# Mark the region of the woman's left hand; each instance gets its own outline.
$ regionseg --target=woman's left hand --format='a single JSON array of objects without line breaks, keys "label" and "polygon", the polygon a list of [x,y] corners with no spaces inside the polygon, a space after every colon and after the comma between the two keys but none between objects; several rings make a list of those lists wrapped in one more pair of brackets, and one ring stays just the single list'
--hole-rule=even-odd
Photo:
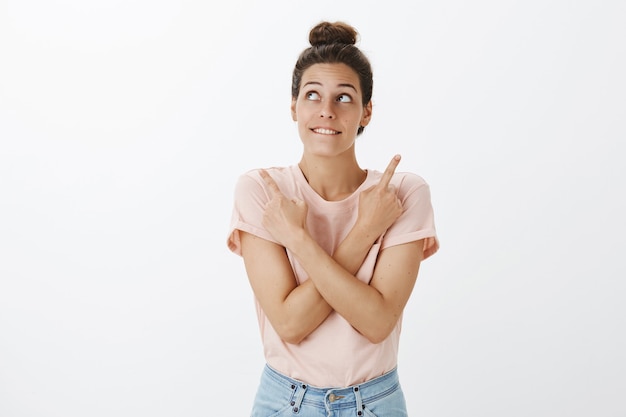
[{"label": "woman's left hand", "polygon": [[270,199],[266,205],[262,224],[281,245],[288,247],[289,238],[296,236],[297,232],[306,230],[306,220],[308,208],[304,201],[297,199],[288,199],[280,190],[277,184],[265,170],[260,170],[260,174],[270,190]]}]

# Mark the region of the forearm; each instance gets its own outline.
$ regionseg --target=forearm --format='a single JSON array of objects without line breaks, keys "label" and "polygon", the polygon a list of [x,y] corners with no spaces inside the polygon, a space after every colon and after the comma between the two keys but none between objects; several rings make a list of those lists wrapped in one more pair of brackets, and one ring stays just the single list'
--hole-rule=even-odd
[{"label": "forearm", "polygon": [[275,330],[282,339],[289,343],[298,343],[315,329],[333,310],[321,296],[315,287],[312,281],[308,280],[299,285],[295,276],[284,247],[251,234],[242,232],[241,237],[242,253],[249,281],[259,304]]},{"label": "forearm", "polygon": [[355,275],[362,265],[366,257],[379,235],[371,233],[370,229],[356,224],[350,231],[334,252],[332,258],[350,274]]},{"label": "forearm", "polygon": [[[327,303],[328,307],[316,309],[319,315],[314,317],[316,322],[325,313],[324,319],[333,309],[344,317],[360,332],[373,341],[382,340],[396,324],[410,290],[404,275],[415,279],[417,272],[409,269],[414,257],[412,252],[398,263],[393,255],[385,264],[387,269],[377,283],[375,270],[367,283],[359,280],[356,276],[373,245],[380,235],[391,226],[404,211],[397,194],[395,185],[389,184],[400,158],[397,154],[389,164],[378,184],[359,193],[358,219],[344,240],[330,256],[308,233],[306,223],[308,208],[304,201],[296,198],[287,198],[270,175],[264,169],[259,173],[269,187],[270,199],[266,205],[262,224],[278,244],[290,251],[309,277],[305,284],[314,286],[303,288],[289,288],[279,296],[281,306],[289,299],[287,305],[292,305],[291,295],[298,306],[303,305],[296,296],[311,297],[307,302],[311,301],[314,305]],[[283,281],[280,277],[294,274],[290,267],[288,271],[281,270],[276,281]],[[262,259],[259,265],[261,269],[266,269],[266,259]],[[292,306],[300,315],[306,311]],[[270,273],[270,281],[275,280]],[[294,316],[295,323],[300,318]],[[378,260],[374,269],[379,267]],[[276,299],[276,295],[267,297]]]},{"label": "forearm", "polygon": [[[307,232],[296,235],[291,241],[290,249],[306,272],[320,294],[328,304],[351,324],[355,329],[374,342],[378,342],[384,338],[395,324],[398,318],[388,311],[384,298],[378,290],[356,278],[354,274],[362,262],[362,258],[357,266],[352,265],[353,272],[346,269],[341,264],[326,253],[311,237]],[[346,246],[346,254],[348,251],[348,246]]]},{"label": "forearm", "polygon": [[333,310],[332,308],[321,295],[311,280],[307,280],[293,289],[284,300],[282,304],[282,311],[277,316],[276,324],[273,324],[283,340],[295,344],[299,343],[317,328],[328,316]]},{"label": "forearm", "polygon": [[[321,295],[312,280],[307,280],[293,289],[284,302],[286,312],[281,316],[285,317],[284,330],[285,339],[289,339],[292,343],[298,343],[317,328],[333,310],[331,306]],[[340,244],[331,258],[351,275],[356,275],[376,238],[369,236],[366,228],[355,227]]]},{"label": "forearm", "polygon": [[[286,311],[284,315],[289,322],[286,327],[286,336],[293,342],[298,342],[315,330],[333,310],[331,306],[320,294],[313,281],[309,279],[293,289],[284,303]],[[349,234],[339,246],[331,258],[347,272],[352,275],[357,273],[372,245],[364,234],[357,232]]]}]

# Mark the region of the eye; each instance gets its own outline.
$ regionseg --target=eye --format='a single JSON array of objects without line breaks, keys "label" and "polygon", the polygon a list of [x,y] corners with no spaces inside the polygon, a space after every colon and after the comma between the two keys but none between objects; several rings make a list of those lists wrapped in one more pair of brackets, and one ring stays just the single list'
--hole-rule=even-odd
[{"label": "eye", "polygon": [[320,100],[320,97],[318,93],[313,91],[305,93],[305,96],[307,100]]},{"label": "eye", "polygon": [[337,97],[337,101],[345,103],[352,102],[352,97],[347,94],[341,94],[341,95]]}]

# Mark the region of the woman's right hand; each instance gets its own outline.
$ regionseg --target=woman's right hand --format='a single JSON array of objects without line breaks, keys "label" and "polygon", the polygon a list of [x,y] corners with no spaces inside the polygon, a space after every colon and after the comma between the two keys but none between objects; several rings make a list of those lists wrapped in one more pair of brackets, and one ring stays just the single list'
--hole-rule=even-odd
[{"label": "woman's right hand", "polygon": [[289,247],[289,239],[294,237],[300,231],[306,231],[306,220],[308,208],[304,201],[297,199],[288,199],[280,190],[277,184],[265,170],[260,170],[260,175],[267,185],[269,190],[270,198],[265,208],[262,224],[279,243],[285,247]]}]

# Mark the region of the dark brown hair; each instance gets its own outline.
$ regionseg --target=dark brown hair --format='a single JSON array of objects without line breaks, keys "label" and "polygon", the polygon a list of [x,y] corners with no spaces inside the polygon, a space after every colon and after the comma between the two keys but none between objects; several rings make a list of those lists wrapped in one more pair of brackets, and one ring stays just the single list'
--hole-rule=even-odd
[{"label": "dark brown hair", "polygon": [[[328,22],[324,21],[319,23],[310,30],[309,37],[310,46],[301,53],[294,68],[292,78],[292,99],[298,98],[303,72],[314,64],[327,64],[342,63],[352,68],[358,75],[362,92],[362,101],[363,107],[371,101],[373,88],[373,75],[370,63],[368,59],[359,48],[355,46],[359,33],[351,26],[343,22]],[[362,133],[364,128],[360,126],[357,135]]]}]

